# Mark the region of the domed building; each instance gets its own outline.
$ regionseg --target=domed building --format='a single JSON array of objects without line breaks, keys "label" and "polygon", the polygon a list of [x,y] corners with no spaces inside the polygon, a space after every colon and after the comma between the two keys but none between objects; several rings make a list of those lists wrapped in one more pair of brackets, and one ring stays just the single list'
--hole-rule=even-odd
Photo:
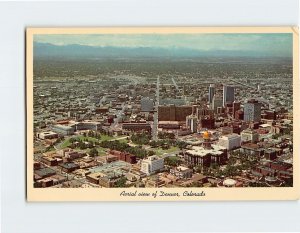
[{"label": "domed building", "polygon": [[207,131],[206,130],[203,134],[203,142],[201,146],[192,146],[192,148],[188,150],[186,150],[184,154],[184,158],[188,165],[197,166],[204,166],[208,167],[212,164],[215,163],[221,165],[225,164],[228,159],[227,153],[227,149],[225,147],[218,145],[212,144],[211,138],[211,134]]}]

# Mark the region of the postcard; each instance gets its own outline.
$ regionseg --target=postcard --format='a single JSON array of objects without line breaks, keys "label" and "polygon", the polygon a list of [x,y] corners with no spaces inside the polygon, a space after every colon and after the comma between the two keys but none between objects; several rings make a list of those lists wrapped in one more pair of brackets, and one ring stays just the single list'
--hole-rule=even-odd
[{"label": "postcard", "polygon": [[299,141],[300,123],[293,120],[299,118],[299,57],[298,28],[292,27],[104,27],[100,28],[27,28],[26,33],[27,178],[27,201],[148,201],[295,200],[299,198],[299,143],[292,143]]}]

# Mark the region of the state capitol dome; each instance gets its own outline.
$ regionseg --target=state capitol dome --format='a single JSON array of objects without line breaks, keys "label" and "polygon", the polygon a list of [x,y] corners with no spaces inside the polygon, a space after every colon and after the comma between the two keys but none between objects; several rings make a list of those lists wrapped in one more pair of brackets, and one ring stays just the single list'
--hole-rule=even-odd
[{"label": "state capitol dome", "polygon": [[207,131],[206,130],[203,134],[203,138],[206,139],[210,139],[210,133]]}]

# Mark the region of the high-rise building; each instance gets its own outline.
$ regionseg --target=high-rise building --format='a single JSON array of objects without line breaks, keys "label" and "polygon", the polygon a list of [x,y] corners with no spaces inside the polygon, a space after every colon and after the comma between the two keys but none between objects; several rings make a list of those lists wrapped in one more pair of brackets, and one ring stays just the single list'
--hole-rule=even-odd
[{"label": "high-rise building", "polygon": [[257,100],[251,99],[252,100],[248,100],[244,105],[244,121],[251,122],[259,122],[261,119],[261,102],[260,104]]},{"label": "high-rise building", "polygon": [[219,107],[222,107],[222,98],[216,95],[213,97],[212,106],[211,104],[212,110],[216,113]]},{"label": "high-rise building", "polygon": [[193,112],[193,107],[191,106],[180,106],[170,105],[168,106],[159,106],[158,109],[158,120],[161,121],[186,121],[186,118],[187,116],[192,114]]},{"label": "high-rise building", "polygon": [[148,97],[143,97],[141,100],[141,111],[144,112],[148,112],[153,111],[154,105],[154,101]]},{"label": "high-rise building", "polygon": [[212,103],[214,95],[215,95],[215,85],[214,84],[210,84],[209,89],[209,94],[208,98],[210,105]]},{"label": "high-rise building", "polygon": [[238,101],[234,101],[233,104],[233,111],[232,112],[234,117],[235,115],[235,114],[239,109],[240,111],[240,107],[241,103]]},{"label": "high-rise building", "polygon": [[233,86],[223,85],[223,106],[225,107],[227,102],[231,103],[234,102],[234,88]]},{"label": "high-rise building", "polygon": [[186,117],[186,124],[187,128],[191,130],[192,133],[196,133],[197,131],[198,120],[196,115],[190,115]]}]

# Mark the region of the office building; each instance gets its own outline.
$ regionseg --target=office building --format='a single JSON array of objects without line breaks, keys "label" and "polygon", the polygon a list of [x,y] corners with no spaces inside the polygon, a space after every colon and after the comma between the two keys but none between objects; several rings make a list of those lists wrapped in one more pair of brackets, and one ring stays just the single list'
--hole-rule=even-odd
[{"label": "office building", "polygon": [[260,104],[257,100],[251,99],[252,100],[248,100],[244,105],[244,121],[251,122],[259,122],[261,119],[261,102]]},{"label": "office building", "polygon": [[223,85],[223,107],[227,106],[226,105],[226,103],[233,103],[234,101],[234,88],[233,86]]},{"label": "office building", "polygon": [[212,103],[214,95],[215,95],[215,85],[214,84],[210,84],[209,89],[209,94],[208,98],[210,105]]},{"label": "office building", "polygon": [[237,101],[234,101],[233,103],[233,107],[232,114],[234,118],[236,112],[239,110],[240,110],[241,102]]},{"label": "office building", "polygon": [[254,143],[259,141],[259,134],[254,130],[249,128],[244,130],[241,133],[241,141],[244,142],[249,142]]},{"label": "office building", "polygon": [[155,156],[151,156],[146,159],[143,159],[141,163],[141,171],[147,174],[148,175],[152,174],[163,169],[164,167],[164,159],[154,155]]},{"label": "office building", "polygon": [[159,106],[158,109],[158,120],[161,121],[186,121],[186,117],[189,115],[191,115],[193,111],[193,107],[191,106],[180,106],[170,105],[168,106]]},{"label": "office building", "polygon": [[198,120],[196,115],[190,115],[186,117],[186,124],[187,128],[191,130],[192,133],[196,133],[197,131]]},{"label": "office building", "polygon": [[224,147],[228,150],[233,150],[231,149],[239,148],[241,145],[241,136],[237,134],[234,133],[230,134],[224,135],[219,138],[219,142],[218,143],[219,145]]},{"label": "office building", "polygon": [[217,113],[218,108],[222,108],[223,104],[222,106],[223,103],[222,98],[220,96],[216,96],[216,94],[213,98],[211,108],[215,113]]}]

